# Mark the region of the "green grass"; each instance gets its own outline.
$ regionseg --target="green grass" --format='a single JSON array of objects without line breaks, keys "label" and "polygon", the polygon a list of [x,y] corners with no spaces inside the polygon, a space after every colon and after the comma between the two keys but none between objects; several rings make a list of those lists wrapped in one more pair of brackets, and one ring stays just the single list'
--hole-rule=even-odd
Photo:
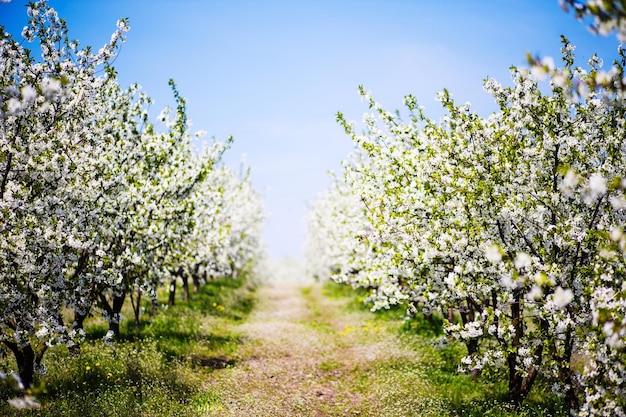
[{"label": "green grass", "polygon": [[[79,354],[73,355],[64,347],[50,348],[43,360],[48,368],[47,375],[37,378],[34,392],[42,406],[40,410],[16,410],[0,401],[0,416],[121,416],[128,417],[165,416],[194,417],[209,409],[216,399],[201,389],[203,375],[236,362],[236,353],[242,342],[241,335],[232,330],[236,324],[244,320],[253,308],[256,299],[254,288],[242,280],[224,279],[208,281],[188,304],[179,297],[175,306],[158,312],[155,317],[143,316],[138,327],[133,322],[130,306],[125,306],[124,314],[127,318],[121,325],[121,339],[112,347],[106,346],[100,339],[107,329],[102,320],[93,318],[87,322],[85,327],[89,337],[82,346]],[[0,360],[1,369],[11,369],[13,358],[9,355]],[[165,302],[167,294],[160,294],[160,301]]]},{"label": "green grass", "polygon": [[[405,307],[398,306],[393,308],[375,313],[375,320],[396,331],[402,344],[419,353],[420,361],[412,362],[393,358],[386,362],[379,362],[375,366],[356,370],[358,385],[364,392],[375,392],[383,401],[378,415],[429,415],[429,407],[435,415],[511,417],[542,416],[567,416],[562,401],[553,394],[545,381],[538,380],[526,401],[519,410],[514,410],[507,401],[507,376],[504,372],[475,379],[457,371],[460,360],[466,353],[466,347],[459,343],[439,346],[438,341],[442,334],[442,318],[435,316],[429,320],[420,315],[408,321],[404,319],[406,315]],[[345,300],[347,311],[364,311],[370,308],[363,302],[367,296],[367,291],[362,289],[355,290],[345,285],[329,282],[323,285],[323,292],[327,297]]]},{"label": "green grass", "polygon": [[[155,317],[143,315],[138,327],[133,322],[130,306],[123,312],[128,319],[122,323],[122,338],[114,347],[105,346],[100,337],[106,332],[105,322],[92,318],[85,326],[90,337],[82,346],[80,354],[72,355],[64,348],[51,348],[46,354],[47,374],[37,380],[36,395],[43,409],[16,411],[0,400],[0,415],[9,417],[26,416],[138,416],[197,416],[220,415],[232,407],[250,407],[260,416],[283,415],[314,415],[446,416],[541,417],[566,415],[558,398],[554,397],[544,381],[539,380],[521,409],[514,411],[506,401],[506,374],[483,375],[476,380],[456,370],[465,349],[463,344],[439,346],[437,341],[441,335],[441,319],[428,320],[421,316],[407,322],[403,306],[372,314],[363,302],[368,292],[330,283],[298,289],[305,306],[303,313],[291,322],[302,336],[324,341],[318,348],[295,344],[302,352],[289,350],[287,356],[268,351],[277,347],[260,347],[237,331],[239,325],[246,321],[256,302],[256,289],[242,281],[224,279],[209,282],[186,304],[179,298],[174,307],[160,310]],[[270,378],[262,372],[256,381],[246,371],[251,355],[266,366],[302,355],[305,365],[299,372],[289,373],[297,367],[273,370]],[[0,370],[12,367],[12,356],[0,357]],[[288,393],[296,384],[300,391]],[[160,301],[165,301],[167,294],[161,294]],[[281,320],[292,320],[284,315]]]}]

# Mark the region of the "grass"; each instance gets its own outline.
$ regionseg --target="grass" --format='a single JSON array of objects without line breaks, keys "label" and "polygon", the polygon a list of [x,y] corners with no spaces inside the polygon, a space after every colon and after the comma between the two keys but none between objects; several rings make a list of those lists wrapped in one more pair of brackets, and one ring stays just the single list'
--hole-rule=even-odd
[{"label": "grass", "polygon": [[[48,374],[39,380],[38,396],[43,409],[19,412],[0,402],[0,416],[142,416],[345,416],[493,416],[498,417],[565,416],[560,403],[540,380],[522,408],[515,412],[506,401],[506,378],[502,375],[483,376],[477,380],[456,371],[465,348],[462,344],[439,346],[436,342],[442,333],[439,325],[421,317],[408,321],[401,307],[373,313],[363,303],[367,293],[331,283],[289,286],[284,284],[253,289],[242,281],[217,280],[209,283],[188,304],[178,300],[176,306],[160,311],[156,317],[143,317],[138,328],[130,319],[122,324],[123,339],[113,347],[106,347],[98,336],[87,340],[79,355],[72,356],[64,348],[53,348],[47,354]],[[103,335],[106,329],[101,320],[92,320],[87,329],[89,334]],[[10,358],[0,359],[0,370],[10,366]]]},{"label": "grass", "polygon": [[[99,319],[88,320],[85,327],[90,336],[82,346],[79,355],[71,355],[65,347],[50,348],[44,360],[48,370],[47,374],[36,381],[35,393],[42,406],[40,410],[16,410],[0,401],[0,416],[121,416],[130,417],[163,416],[196,417],[218,400],[202,391],[202,381],[216,369],[234,365],[237,359],[236,353],[243,342],[235,327],[245,319],[252,309],[256,300],[255,289],[242,280],[225,279],[209,281],[197,294],[192,294],[192,301],[186,304],[179,298],[175,306],[161,311],[154,317],[143,316],[138,327],[133,323],[130,305],[123,312],[127,319],[123,322],[121,340],[112,347],[105,346],[100,337],[106,332],[106,325]],[[12,365],[12,356],[0,360],[1,369],[9,370]],[[162,294],[160,298],[165,301],[168,294]]]},{"label": "grass", "polygon": [[[393,328],[399,337],[400,342],[404,347],[419,353],[419,361],[409,361],[399,358],[375,364],[372,368],[361,369],[363,384],[369,390],[379,390],[379,394],[383,399],[380,415],[430,415],[423,406],[435,411],[433,415],[513,417],[538,416],[566,416],[567,412],[559,398],[552,394],[548,386],[543,381],[538,381],[525,402],[519,410],[514,410],[506,400],[507,389],[505,373],[479,377],[478,381],[456,370],[460,360],[467,352],[462,344],[453,344],[442,347],[436,342],[442,334],[441,325],[443,321],[436,317],[432,320],[427,320],[421,315],[407,322],[402,306],[374,313],[375,320]],[[364,311],[368,308],[363,302],[368,293],[361,289],[355,290],[349,287],[329,282],[324,285],[323,292],[330,298],[346,300],[346,309],[350,311]],[[415,409],[425,410],[418,414]]]}]

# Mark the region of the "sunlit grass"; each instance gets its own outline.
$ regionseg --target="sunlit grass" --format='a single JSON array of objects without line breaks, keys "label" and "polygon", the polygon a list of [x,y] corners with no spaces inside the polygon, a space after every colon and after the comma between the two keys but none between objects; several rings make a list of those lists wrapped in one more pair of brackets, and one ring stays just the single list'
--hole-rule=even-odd
[{"label": "sunlit grass", "polygon": [[[99,337],[90,337],[82,347],[80,354],[73,356],[64,348],[53,348],[47,354],[48,374],[40,379],[36,394],[43,409],[18,412],[1,403],[1,416],[156,416],[309,416],[495,416],[499,417],[566,416],[559,401],[540,380],[522,408],[516,411],[506,402],[506,375],[486,375],[476,379],[457,371],[458,362],[465,352],[463,344],[439,345],[440,323],[420,317],[407,322],[402,306],[373,314],[362,301],[368,293],[333,284],[314,285],[292,292],[300,301],[292,304],[292,298],[280,298],[278,305],[264,300],[255,314],[250,316],[257,297],[255,290],[242,282],[219,280],[210,283],[187,304],[178,299],[174,307],[161,310],[155,317],[143,316],[138,327],[129,319],[122,324],[122,339],[113,347],[105,346]],[[87,328],[90,334],[103,334],[107,328],[101,320],[90,320]],[[262,332],[265,344],[244,331],[250,326]],[[7,358],[1,362],[5,368],[12,362]]]},{"label": "sunlit grass", "polygon": [[[144,314],[138,327],[134,323],[129,305],[123,312],[127,318],[121,325],[122,333],[120,340],[112,347],[106,346],[100,338],[108,330],[103,320],[95,318],[86,322],[86,331],[90,336],[81,347],[79,354],[72,355],[63,347],[52,348],[46,354],[47,375],[38,378],[34,391],[42,406],[40,410],[14,410],[4,402],[0,402],[0,416],[122,416],[126,417],[143,416],[199,416],[204,409],[209,410],[217,397],[201,390],[204,375],[235,362],[237,349],[242,342],[240,334],[232,329],[250,313],[255,301],[255,289],[241,280],[225,279],[207,282],[188,304],[179,299],[174,307],[160,310],[154,318]],[[0,362],[5,370],[12,366],[12,357],[8,356]],[[160,296],[165,301],[167,293]]]},{"label": "sunlit grass", "polygon": [[[567,416],[561,400],[552,394],[549,388],[539,380],[526,401],[519,410],[515,410],[506,400],[507,388],[505,374],[482,376],[476,379],[457,370],[461,358],[467,352],[461,343],[440,346],[437,341],[442,334],[440,317],[425,319],[422,315],[406,322],[404,308],[400,306],[373,314],[369,327],[375,326],[384,327],[398,336],[398,343],[418,353],[417,360],[409,361],[401,357],[370,363],[366,366],[360,365],[353,371],[357,389],[373,398],[378,398],[376,415],[387,416],[495,416],[499,417],[528,416]],[[346,311],[368,311],[368,306],[362,303],[367,295],[367,291],[329,282],[322,287],[324,295],[332,299],[344,299]],[[359,327],[351,326],[341,331],[342,336],[361,331],[360,337],[368,337]],[[365,405],[361,412],[365,415],[376,412]]]}]

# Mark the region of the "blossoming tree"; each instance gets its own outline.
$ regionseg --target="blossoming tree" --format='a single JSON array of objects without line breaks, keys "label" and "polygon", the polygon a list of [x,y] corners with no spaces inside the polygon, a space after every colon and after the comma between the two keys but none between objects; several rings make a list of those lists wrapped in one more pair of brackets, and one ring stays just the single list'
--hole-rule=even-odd
[{"label": "blossoming tree", "polygon": [[69,301],[76,287],[69,271],[80,264],[81,257],[93,249],[97,223],[93,197],[96,175],[92,168],[98,153],[99,132],[96,121],[103,116],[104,110],[97,100],[98,92],[108,81],[107,77],[96,77],[96,69],[104,66],[113,55],[127,28],[125,21],[120,21],[111,41],[95,54],[68,40],[66,24],[44,2],[29,7],[30,20],[22,35],[28,40],[38,39],[42,55],[40,61],[35,60],[26,49],[2,30],[0,42],[1,111],[0,196],[2,223],[0,242],[1,275],[0,304],[3,313],[0,319],[0,340],[14,353],[22,383],[27,387],[31,384],[34,368],[40,364],[47,346],[59,343],[73,343],[75,334],[68,333],[61,319],[61,310]]},{"label": "blossoming tree", "polygon": [[[109,320],[108,340],[118,333],[122,306],[129,293],[138,322],[142,293],[155,300],[158,287],[169,282],[170,274],[193,267],[192,258],[203,246],[212,248],[210,254],[227,253],[230,269],[241,271],[261,256],[260,229],[263,217],[260,202],[247,177],[236,180],[220,162],[228,143],[215,142],[201,152],[194,151],[184,100],[170,80],[177,106],[174,114],[167,108],[159,117],[165,128],[161,133],[148,119],[149,99],[136,84],[125,90],[120,87],[110,61],[129,26],[122,19],[110,42],[96,53],[69,40],[66,25],[44,1],[29,3],[30,20],[22,34],[27,41],[38,40],[42,56],[40,61],[2,29],[0,40],[0,207],[0,342],[14,354],[22,387],[31,387],[35,371],[44,370],[42,360],[47,347],[60,344],[77,349],[84,335],[83,320],[98,309]],[[74,309],[75,319],[69,327],[63,321],[63,310]],[[213,227],[229,238],[215,240]],[[216,190],[217,197],[205,198],[207,189]]]},{"label": "blossoming tree", "polygon": [[[509,399],[517,406],[525,399],[539,374],[554,381],[553,391],[563,396],[569,409],[590,415],[623,412],[623,352],[623,311],[618,297],[609,298],[623,290],[622,262],[617,255],[623,221],[624,199],[620,179],[626,164],[624,144],[624,112],[619,96],[596,84],[584,97],[571,92],[598,74],[601,61],[593,57],[588,71],[574,66],[573,47],[565,41],[563,51],[564,70],[552,73],[550,94],[543,93],[531,71],[513,69],[513,86],[504,88],[492,79],[484,84],[501,109],[487,118],[480,117],[466,105],[456,105],[447,91],[438,96],[448,114],[436,123],[425,117],[413,96],[405,97],[410,121],[406,123],[398,115],[385,111],[365,90],[360,91],[375,113],[365,115],[366,132],[358,135],[353,125],[338,117],[356,144],[355,156],[345,166],[344,183],[357,198],[369,225],[362,227],[352,220],[350,233],[340,235],[328,230],[321,234],[331,245],[357,247],[357,241],[369,245],[325,271],[340,281],[373,288],[374,309],[404,301],[411,312],[440,313],[447,319],[445,329],[450,338],[464,341],[468,350],[462,366],[476,374],[489,369],[504,369],[508,374]],[[572,368],[574,355],[593,362],[584,370]],[[338,206],[340,195],[333,191],[328,195],[343,214],[359,209]],[[314,220],[313,229],[334,224],[332,220]],[[345,273],[356,263],[366,276]],[[623,64],[616,63],[611,72],[623,75]],[[348,239],[354,243],[344,243],[333,239]]]}]

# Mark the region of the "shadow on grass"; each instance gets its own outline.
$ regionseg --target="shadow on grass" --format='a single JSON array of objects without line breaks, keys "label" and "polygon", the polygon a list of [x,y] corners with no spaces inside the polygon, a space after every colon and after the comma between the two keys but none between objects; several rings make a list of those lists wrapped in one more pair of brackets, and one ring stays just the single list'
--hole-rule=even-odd
[{"label": "shadow on grass", "polygon": [[193,364],[201,367],[213,369],[223,369],[235,366],[236,360],[226,357],[219,357],[199,356],[195,356],[191,358]]},{"label": "shadow on grass", "polygon": [[182,311],[192,311],[239,321],[244,320],[250,313],[256,304],[256,298],[255,287],[251,284],[247,283],[242,279],[222,278],[208,281],[200,287],[197,293],[190,292],[190,302],[183,301],[182,294],[179,294],[174,307]]},{"label": "shadow on grass", "polygon": [[[168,341],[168,344],[175,345],[197,342],[205,342],[213,346],[242,343],[239,337],[224,331],[224,322],[211,326],[215,319],[239,322],[247,318],[257,302],[255,287],[247,283],[242,279],[223,278],[211,280],[201,286],[198,292],[190,295],[190,300],[185,302],[180,293],[174,306],[159,309],[154,316],[145,314],[141,315],[138,326],[130,319],[123,320],[118,343],[134,342],[149,339]],[[86,342],[94,343],[100,340],[106,335],[108,328],[107,324],[102,321],[95,321],[87,326]],[[150,311],[151,306],[148,300],[143,305],[146,311]],[[161,294],[160,301],[165,301],[168,294]],[[165,302],[158,304],[164,306]]]},{"label": "shadow on grass", "polygon": [[[466,374],[459,372],[458,367],[462,359],[467,353],[466,347],[461,343],[455,343],[439,345],[438,341],[443,335],[443,315],[437,314],[427,317],[420,313],[406,321],[406,306],[400,305],[389,309],[375,312],[376,318],[385,321],[403,321],[400,332],[401,339],[411,347],[422,354],[421,364],[406,364],[400,363],[387,365],[391,371],[404,373],[408,370],[426,368],[419,375],[428,382],[429,392],[441,398],[445,404],[449,415],[457,416],[526,417],[534,416],[545,417],[568,416],[562,400],[552,393],[548,382],[538,380],[525,401],[517,411],[508,400],[507,375],[505,371],[492,375],[484,375],[476,379]],[[327,281],[323,286],[323,294],[327,297],[345,300],[347,308],[362,311],[369,309],[365,301],[369,294],[366,289],[352,287]]]},{"label": "shadow on grass", "polygon": [[[372,305],[367,303],[367,299],[371,292],[365,288],[354,288],[349,285],[336,283],[332,281],[327,281],[323,283],[322,294],[331,299],[341,299],[347,302],[346,306],[349,310],[356,311],[369,311]],[[406,315],[406,306],[402,305],[396,305],[389,308],[376,311],[377,317],[383,320],[393,321],[403,319]]]},{"label": "shadow on grass", "polygon": [[[195,398],[201,395],[200,389],[208,371],[236,366],[237,350],[244,340],[234,327],[249,315],[256,303],[255,287],[242,279],[223,278],[209,281],[187,302],[182,301],[182,290],[177,295],[176,303],[173,307],[159,309],[155,316],[142,315],[138,326],[134,323],[130,302],[126,303],[122,312],[125,317],[121,324],[121,335],[111,348],[101,341],[109,329],[107,323],[98,317],[90,318],[85,322],[86,338],[78,354],[70,354],[65,347],[51,347],[46,354],[47,374],[37,378],[35,394],[43,407],[37,411],[11,409],[6,403],[0,401],[0,416],[123,416],[127,417],[173,415],[183,417],[199,415]],[[159,293],[159,305],[166,304],[168,293]],[[146,300],[142,305],[147,312],[151,310],[150,301]],[[210,406],[212,401],[203,398],[203,406]]]},{"label": "shadow on grass", "polygon": [[[194,355],[198,350],[204,355],[208,352],[229,353],[245,342],[241,335],[219,325],[213,327],[202,322],[202,317],[183,313],[177,314],[163,314],[156,317],[151,321],[146,320],[138,327],[130,321],[124,322],[119,339],[114,344],[119,345],[133,344],[140,345],[145,342],[154,341],[159,352],[163,354],[167,360],[184,359]],[[103,325],[96,328],[89,328],[87,344],[95,345],[106,335],[107,327]]]},{"label": "shadow on grass", "polygon": [[453,415],[472,417],[492,416],[495,417],[561,417],[565,417],[569,415],[563,406],[562,402],[551,399],[546,399],[542,401],[533,400],[524,402],[521,407],[517,409],[507,401],[506,395],[497,395],[492,398],[484,399],[474,399],[470,401],[454,401],[450,403],[450,409]]},{"label": "shadow on grass", "polygon": [[427,379],[432,387],[441,393],[452,415],[467,416],[519,417],[532,416],[548,417],[567,416],[568,412],[564,408],[562,400],[550,392],[550,388],[543,381],[538,381],[528,397],[518,410],[508,400],[507,376],[506,371],[500,371],[491,375],[483,375],[476,378],[457,370],[460,359],[465,353],[465,348],[459,344],[455,344],[432,352],[434,359],[427,375]]}]

